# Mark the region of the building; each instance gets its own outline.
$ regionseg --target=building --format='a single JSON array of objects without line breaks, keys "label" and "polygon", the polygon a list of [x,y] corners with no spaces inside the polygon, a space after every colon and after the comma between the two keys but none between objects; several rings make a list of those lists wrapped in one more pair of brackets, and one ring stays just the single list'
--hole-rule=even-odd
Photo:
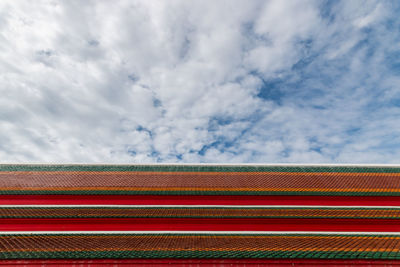
[{"label": "building", "polygon": [[247,265],[268,263],[276,265],[379,265],[392,266],[400,264],[400,166],[342,165],[108,165],[2,165],[0,170],[0,265],[70,265],[84,264],[92,266],[146,264],[233,264],[238,263]]}]

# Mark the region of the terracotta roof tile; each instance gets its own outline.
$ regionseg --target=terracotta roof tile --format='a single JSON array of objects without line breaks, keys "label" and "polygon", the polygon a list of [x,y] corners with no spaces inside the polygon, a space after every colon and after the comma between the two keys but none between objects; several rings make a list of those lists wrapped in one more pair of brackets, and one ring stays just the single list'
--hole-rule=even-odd
[{"label": "terracotta roof tile", "polygon": [[217,207],[137,207],[38,207],[0,207],[0,218],[306,218],[311,219],[315,218],[332,219],[400,219],[400,208],[339,208],[335,207],[327,208],[316,208],[298,207],[294,208],[286,207],[252,207],[248,208],[242,207],[231,207],[227,208]]},{"label": "terracotta roof tile", "polygon": [[160,166],[156,165],[140,166],[56,165],[18,165],[0,165],[0,194],[176,194],[196,194],[200,195],[215,194],[291,195],[400,195],[400,168],[393,168],[321,167],[292,167],[222,166]]},{"label": "terracotta roof tile", "polygon": [[67,234],[61,235],[49,234],[13,235],[0,235],[0,258],[86,258],[188,258],[294,258],[369,259],[400,259],[400,236],[388,235],[339,235],[273,234],[238,234],[234,235],[218,234]]}]

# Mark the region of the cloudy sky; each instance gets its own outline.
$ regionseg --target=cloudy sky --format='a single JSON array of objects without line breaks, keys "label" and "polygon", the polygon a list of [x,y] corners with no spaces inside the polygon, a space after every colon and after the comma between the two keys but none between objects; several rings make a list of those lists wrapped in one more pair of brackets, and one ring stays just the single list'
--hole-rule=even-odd
[{"label": "cloudy sky", "polygon": [[0,5],[0,162],[70,162],[83,163],[100,162],[139,163],[162,162],[333,163],[400,163],[400,1],[338,1],[278,0],[274,1],[240,0],[168,0],[164,1],[50,0],[1,0]]}]

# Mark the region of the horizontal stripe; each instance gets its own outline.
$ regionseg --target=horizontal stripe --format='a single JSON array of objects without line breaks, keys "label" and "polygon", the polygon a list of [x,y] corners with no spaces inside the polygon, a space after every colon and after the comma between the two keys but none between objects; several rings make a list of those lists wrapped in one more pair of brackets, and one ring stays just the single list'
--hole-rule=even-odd
[{"label": "horizontal stripe", "polygon": [[[155,234],[151,232],[147,234],[139,233],[141,234],[126,234],[126,232],[119,234],[112,234],[108,233],[104,234],[100,234],[97,232],[93,232],[93,234],[75,234],[67,233],[69,234],[62,233],[57,235],[53,234],[47,234],[45,235],[34,232],[28,235],[21,234],[17,232],[19,234],[11,234],[6,232],[6,234],[1,234],[0,239],[15,240],[23,240],[35,238],[58,239],[64,238],[72,240],[78,238],[87,240],[94,239],[107,240],[105,239],[121,238],[133,240],[144,238],[150,239],[151,238],[163,238],[167,239],[172,238],[176,238],[179,240],[189,240],[195,238],[202,240],[211,238],[216,239],[224,239],[228,238],[237,239],[252,239],[256,240],[263,239],[271,239],[294,240],[298,239],[307,241],[311,239],[316,240],[337,240],[341,239],[348,240],[378,240],[382,241],[389,240],[396,240],[400,242],[400,235],[393,235],[391,234],[387,235],[383,234],[377,235],[361,235],[347,234],[349,235],[341,234],[340,235],[334,234],[313,234],[315,233],[307,234],[288,234],[290,233],[278,234],[274,233],[268,234],[237,234],[235,231],[228,234],[200,234],[196,233],[188,234],[176,234],[168,232],[164,234]],[[396,248],[400,250],[400,247]]]},{"label": "horizontal stripe", "polygon": [[199,191],[195,190],[185,191],[157,191],[159,190],[152,191],[110,190],[69,190],[71,191],[62,190],[0,190],[0,195],[82,195],[135,195],[153,195],[190,196],[190,195],[197,196],[205,195],[216,196],[218,195],[231,196],[301,196],[372,196],[395,197],[400,196],[400,192],[378,192],[358,191],[352,192],[344,191],[346,192],[336,191],[331,192],[321,191],[205,191]]},{"label": "horizontal stripe", "polygon": [[400,195],[400,173],[303,173],[295,172],[291,173],[279,172],[221,172],[217,173],[209,172],[91,172],[84,171],[80,172],[56,171],[30,172],[14,171],[16,172],[0,172],[0,194],[156,194],[166,194],[219,195],[223,194],[242,195],[272,195],[276,194],[299,195]]},{"label": "horizontal stripe", "polygon": [[90,194],[77,195],[69,194],[27,194],[9,195],[11,194],[0,195],[0,205],[49,205],[53,204],[62,205],[108,205],[112,204],[125,205],[204,205],[267,205],[312,205],[337,206],[400,206],[400,196],[367,196],[363,195],[363,197],[354,196],[300,195],[283,195],[283,193],[279,195],[247,195],[243,197],[236,195],[204,195],[184,195],[180,194],[176,195],[154,195],[156,194],[149,195],[139,194],[135,195],[129,194],[116,195],[104,194],[100,195]]},{"label": "horizontal stripe", "polygon": [[0,164],[0,171],[101,171],[125,171],[123,172],[140,171],[185,172],[269,172],[345,172],[368,173],[374,172],[383,173],[400,173],[400,169],[398,166],[388,165],[382,165],[378,166],[374,165],[318,165],[309,166],[305,165],[223,165],[192,165],[185,165],[181,164],[177,165],[78,165],[80,164],[73,165],[63,164],[59,165],[43,164]]},{"label": "horizontal stripe", "polygon": [[[267,249],[260,248],[256,251],[263,252],[275,251],[279,252],[283,251],[294,252],[306,252],[310,251],[319,252],[330,252],[334,251],[349,252],[399,252],[400,249],[372,249],[366,248],[360,249],[354,248],[348,249],[337,246],[325,247],[298,248],[294,249],[288,249],[287,246],[280,246],[282,247],[265,248]],[[214,252],[218,251],[225,252],[247,252],[256,250],[252,247],[248,248],[237,248],[233,249],[217,248],[207,248],[203,249],[199,248],[182,248],[178,250],[184,252],[188,251],[195,252]],[[177,251],[176,248],[151,248],[143,249],[137,248],[132,251],[138,252],[142,252],[161,251],[168,252]],[[114,251],[128,251],[124,248],[117,248],[103,247],[91,248],[90,250],[86,250],[86,252],[93,251],[105,251],[109,252]],[[42,252],[71,252],[81,250],[80,247],[72,247],[74,248],[64,249],[66,248],[58,249],[50,248],[46,250],[39,250]],[[33,249],[19,249],[17,250],[10,250],[6,252],[29,252]]]},{"label": "horizontal stripe", "polygon": [[400,208],[334,208],[288,207],[204,207],[113,207],[109,206],[97,207],[85,207],[81,206],[69,207],[58,206],[54,207],[6,207],[0,206],[0,218],[284,218],[288,219],[293,218],[307,218],[311,219],[315,218],[328,219],[400,219]]},{"label": "horizontal stripe", "polygon": [[335,231],[326,231],[322,232],[316,231],[171,231],[166,231],[0,231],[0,235],[32,235],[36,234],[41,235],[80,235],[84,234],[95,235],[107,235],[111,234],[122,235],[130,235],[134,234],[145,235],[151,234],[162,235],[170,234],[177,235],[199,235],[203,236],[212,235],[233,235],[237,236],[254,235],[254,236],[261,235],[278,235],[315,236],[327,236],[331,235],[340,236],[349,236],[366,237],[375,236],[384,238],[392,236],[400,236],[400,232],[365,232],[355,231],[351,232]]},{"label": "horizontal stripe", "polygon": [[301,259],[251,259],[247,258],[239,259],[229,259],[225,258],[215,259],[177,259],[165,258],[163,259],[46,259],[4,260],[0,260],[0,265],[13,266],[93,266],[144,266],[158,266],[162,265],[179,266],[238,266],[236,265],[245,266],[249,265],[266,266],[396,266],[400,264],[400,261],[396,260],[352,259],[354,260],[341,259]]},{"label": "horizontal stripe", "polygon": [[339,259],[370,258],[383,259],[400,258],[400,236],[362,236],[340,235],[247,235],[217,235],[213,234],[203,235],[168,234],[161,235],[157,234],[136,235],[132,234],[80,235],[45,235],[41,234],[25,235],[10,235],[0,235],[0,258],[34,258],[38,257],[47,258],[103,258],[180,258],[184,257],[205,258],[241,258],[245,257],[256,258],[321,258],[328,257],[332,259]]},{"label": "horizontal stripe", "polygon": [[219,217],[183,217],[179,218],[169,217],[168,219],[160,217],[97,217],[83,218],[77,217],[41,218],[38,217],[34,218],[4,218],[0,219],[0,231],[88,231],[92,230],[99,231],[113,231],[117,230],[124,231],[225,231],[333,231],[393,232],[400,232],[400,225],[397,219],[379,219],[375,218],[371,219],[365,218],[360,219],[326,218],[253,218],[246,217],[244,218],[227,217],[223,218]]},{"label": "horizontal stripe", "polygon": [[329,263],[332,260],[364,260],[371,259],[374,264],[376,260],[390,260],[391,265],[393,260],[399,260],[398,253],[394,252],[330,252],[314,252],[294,251],[290,252],[286,251],[271,251],[267,252],[253,251],[243,252],[215,251],[202,252],[198,251],[146,251],[139,252],[131,251],[69,251],[71,252],[61,251],[57,252],[54,251],[50,252],[4,252],[0,254],[0,258],[9,259],[33,259],[37,258],[48,259],[92,259],[96,260],[101,259],[118,259],[118,261],[122,259],[172,259],[176,260],[183,259],[214,259],[223,260],[223,263],[226,263],[225,259],[294,259],[298,261],[302,259],[329,259],[325,264]]},{"label": "horizontal stripe", "polygon": [[228,188],[224,187],[222,188],[210,187],[206,188],[192,187],[169,187],[165,188],[149,187],[51,187],[47,188],[41,187],[0,187],[0,191],[14,191],[18,190],[29,191],[88,191],[92,190],[97,191],[214,191],[218,192],[222,191],[241,192],[251,192],[255,191],[264,192],[283,192],[281,191],[290,192],[396,192],[394,193],[400,192],[400,188],[250,188]]},{"label": "horizontal stripe", "polygon": [[[271,175],[294,176],[300,176],[304,175],[311,176],[320,176],[322,172],[266,172],[259,172],[261,171],[253,172],[193,172],[189,171],[185,172],[179,171],[170,172],[158,171],[132,171],[128,172],[120,171],[37,171],[42,176],[47,175],[75,175],[73,174],[82,175],[92,175],[98,173],[100,174],[109,173],[113,175],[144,175],[148,176],[161,175],[186,175],[184,176],[193,175],[202,175],[206,176],[211,175],[214,177],[218,177],[242,175],[250,176]],[[351,172],[328,172],[322,173],[325,177],[348,176],[359,176],[361,175],[366,177],[375,176],[383,176],[388,177],[395,176],[400,176],[400,172],[398,173],[393,173],[371,172],[367,173]],[[16,175],[32,174],[36,172],[36,171],[0,171],[0,175],[5,175],[9,174]]]},{"label": "horizontal stripe", "polygon": [[346,206],[342,205],[338,206],[334,205],[330,206],[312,205],[239,205],[241,206],[235,205],[111,205],[85,205],[74,205],[62,204],[58,205],[56,204],[48,205],[44,204],[32,205],[0,205],[0,209],[5,208],[223,208],[262,208],[317,208],[336,209],[340,208],[373,209],[400,209],[400,206],[370,206],[372,205],[364,206]]}]

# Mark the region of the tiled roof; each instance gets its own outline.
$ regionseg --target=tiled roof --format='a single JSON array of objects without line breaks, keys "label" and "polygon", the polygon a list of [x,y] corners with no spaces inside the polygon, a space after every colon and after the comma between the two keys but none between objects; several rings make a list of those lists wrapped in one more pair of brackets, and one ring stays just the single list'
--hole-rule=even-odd
[{"label": "tiled roof", "polygon": [[305,234],[32,234],[28,235],[22,234],[4,235],[0,236],[0,257],[9,259],[20,258],[149,258],[274,258],[349,259],[400,259],[400,236],[394,235],[349,235]]},{"label": "tiled roof", "polygon": [[380,195],[400,195],[400,167],[348,167],[344,166],[330,167],[267,166],[213,166],[167,165],[163,166],[155,165],[131,166],[93,165],[0,165],[0,194],[159,194],[230,195],[355,195],[359,196]]},{"label": "tiled roof", "polygon": [[386,207],[374,208],[363,207],[357,208],[335,207],[239,207],[162,207],[128,207],[130,206],[112,207],[107,206],[99,207],[78,207],[26,207],[22,206],[12,207],[0,207],[0,218],[166,218],[248,218],[280,218],[284,219],[297,218],[306,218],[311,219],[315,218],[330,219],[387,219],[400,220],[400,207],[384,208]]},{"label": "tiled roof", "polygon": [[[400,166],[304,166],[300,165],[280,166],[254,165],[4,165],[0,165],[0,259],[162,259],[248,259],[361,259],[400,260]],[[196,199],[196,204],[189,206],[190,198]],[[241,206],[234,203],[257,203]],[[341,203],[337,206],[328,206],[328,203]],[[219,200],[223,200],[224,206],[216,204]],[[158,204],[151,205],[153,197]]]}]

